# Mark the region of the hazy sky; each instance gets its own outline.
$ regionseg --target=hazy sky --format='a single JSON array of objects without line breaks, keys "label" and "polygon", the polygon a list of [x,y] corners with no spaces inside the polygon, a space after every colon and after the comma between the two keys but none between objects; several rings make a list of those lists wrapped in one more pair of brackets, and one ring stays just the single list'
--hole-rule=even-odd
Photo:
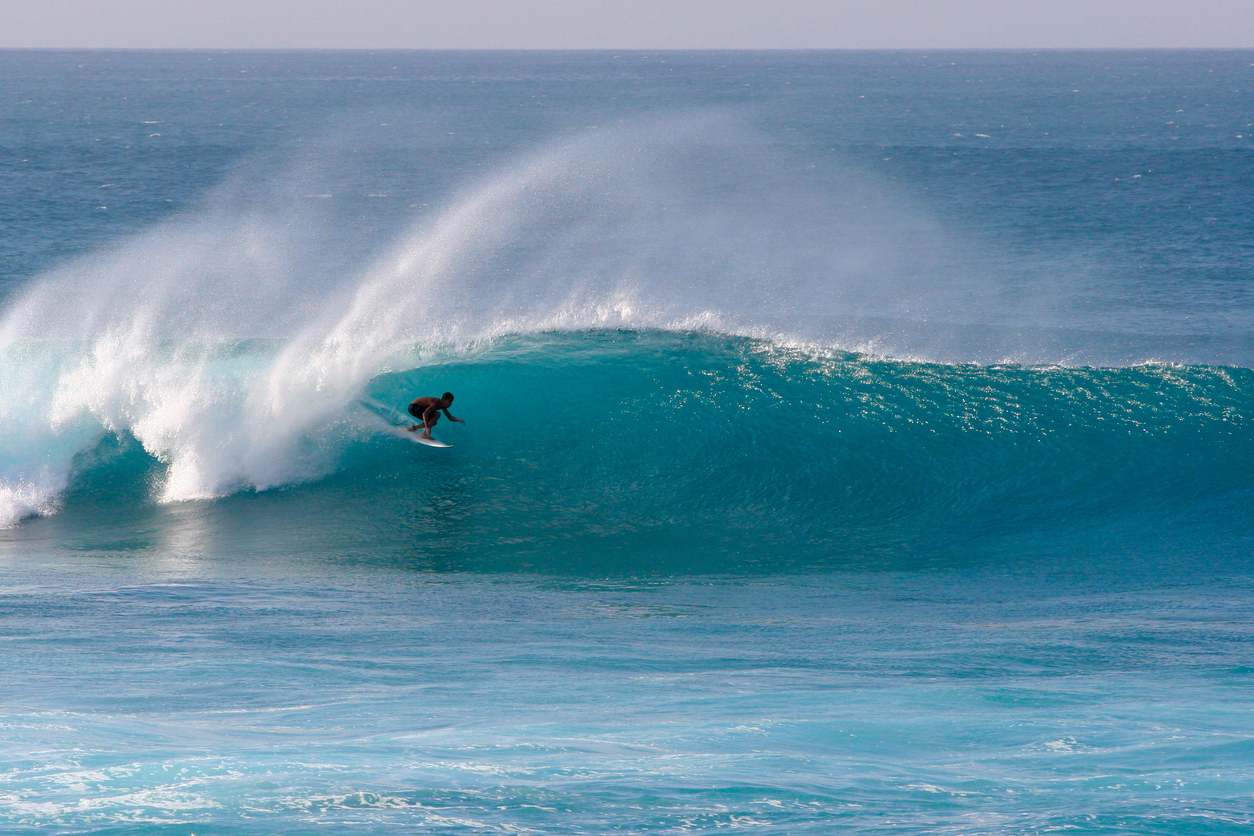
[{"label": "hazy sky", "polygon": [[1254,47],[1254,0],[286,0],[0,0],[0,47],[289,48],[945,48]]}]

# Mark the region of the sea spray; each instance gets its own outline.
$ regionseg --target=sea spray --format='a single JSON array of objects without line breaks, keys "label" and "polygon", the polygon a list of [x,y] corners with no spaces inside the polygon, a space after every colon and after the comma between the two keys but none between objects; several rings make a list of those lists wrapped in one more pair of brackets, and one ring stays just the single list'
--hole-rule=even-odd
[{"label": "sea spray", "polygon": [[[311,284],[303,280],[299,241],[309,236],[298,217],[269,216],[241,197],[234,181],[199,214],[171,220],[125,244],[58,269],[12,300],[0,328],[0,345],[69,341],[80,347],[42,378],[46,391],[27,397],[48,407],[10,416],[10,423],[47,424],[47,434],[94,421],[102,431],[131,434],[169,469],[158,495],[164,502],[210,497],[245,488],[263,489],[322,476],[335,466],[329,442],[369,380],[429,347],[463,346],[505,334],[606,327],[701,328],[762,335],[795,314],[865,305],[868,291],[890,300],[917,265],[901,272],[902,253],[917,257],[938,234],[882,185],[849,171],[840,175],[842,188],[816,213],[816,196],[800,190],[787,200],[761,200],[762,180],[787,178],[782,160],[753,160],[725,136],[732,123],[720,114],[652,116],[542,148],[453,195],[372,263]],[[15,460],[4,478],[39,500],[15,502],[6,522],[54,502],[78,449],[62,444],[60,454],[39,469]],[[238,354],[239,340],[267,340],[273,351]]]},{"label": "sea spray", "polygon": [[[29,370],[14,370],[5,421],[15,445],[0,476],[12,498],[0,517],[6,524],[54,507],[77,457],[107,433],[131,435],[166,468],[155,498],[168,502],[215,497],[241,490],[263,490],[320,478],[338,468],[345,443],[360,432],[353,405],[379,374],[436,364],[507,335],[607,329],[721,333],[822,350],[847,349],[919,360],[1120,362],[1171,357],[1180,347],[1153,337],[1121,342],[1106,333],[1042,327],[1052,306],[1067,304],[1059,283],[1027,291],[1004,275],[990,276],[979,256],[961,254],[958,240],[891,185],[848,167],[828,165],[821,180],[793,151],[764,156],[749,129],[722,112],[651,115],[550,143],[456,189],[378,253],[354,268],[329,274],[302,245],[336,224],[315,215],[262,211],[291,188],[249,196],[237,179],[196,213],[174,219],[100,254],[61,267],[13,298],[0,325],[0,346],[39,357]],[[1042,308],[1045,290],[1058,297]]]}]

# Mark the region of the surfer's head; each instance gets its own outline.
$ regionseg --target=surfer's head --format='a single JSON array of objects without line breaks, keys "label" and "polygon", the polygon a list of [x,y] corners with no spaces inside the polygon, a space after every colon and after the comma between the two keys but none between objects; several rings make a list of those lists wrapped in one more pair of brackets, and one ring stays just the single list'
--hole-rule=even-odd
[{"label": "surfer's head", "polygon": [[441,399],[445,402],[450,403],[454,400],[454,395],[450,392],[444,392]]}]

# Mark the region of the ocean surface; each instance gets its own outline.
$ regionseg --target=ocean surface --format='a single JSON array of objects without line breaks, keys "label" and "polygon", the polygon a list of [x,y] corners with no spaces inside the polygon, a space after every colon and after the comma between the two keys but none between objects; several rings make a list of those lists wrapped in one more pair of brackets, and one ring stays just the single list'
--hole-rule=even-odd
[{"label": "ocean surface", "polygon": [[[1254,51],[586,53],[0,51],[0,832],[18,834],[809,834],[1246,834],[1254,832]],[[457,396],[438,451],[412,443],[373,410],[450,390]]]}]

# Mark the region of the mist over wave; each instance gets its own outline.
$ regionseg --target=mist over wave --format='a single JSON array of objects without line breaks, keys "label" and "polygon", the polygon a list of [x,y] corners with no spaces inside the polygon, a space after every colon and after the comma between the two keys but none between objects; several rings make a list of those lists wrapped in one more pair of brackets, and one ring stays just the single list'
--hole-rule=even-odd
[{"label": "mist over wave", "polygon": [[[154,496],[169,503],[308,481],[336,470],[349,443],[364,432],[353,404],[381,373],[442,367],[470,351],[488,351],[504,335],[600,329],[646,329],[735,334],[818,350],[851,350],[923,360],[1041,362],[1140,359],[1143,346],[1117,346],[1100,333],[1086,347],[1051,326],[1066,303],[1065,280],[1036,289],[1030,274],[1002,271],[891,185],[847,166],[765,146],[741,123],[721,113],[655,115],[556,141],[449,195],[390,243],[355,248],[364,260],[346,267],[332,257],[336,242],[353,236],[345,219],[292,208],[292,190],[317,178],[309,174],[272,184],[248,169],[207,198],[201,209],[43,276],[11,300],[0,327],[3,438],[0,525],[54,510],[79,458],[108,434],[130,436],[165,467]],[[392,393],[395,407],[426,390]],[[434,373],[427,387],[447,388]]]}]

